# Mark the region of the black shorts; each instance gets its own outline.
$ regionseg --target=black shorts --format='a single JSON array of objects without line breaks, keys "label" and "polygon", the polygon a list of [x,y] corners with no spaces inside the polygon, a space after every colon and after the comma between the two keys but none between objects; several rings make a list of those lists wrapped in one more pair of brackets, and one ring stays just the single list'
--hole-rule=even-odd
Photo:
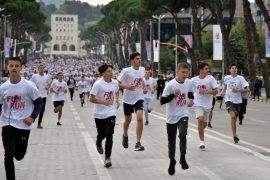
[{"label": "black shorts", "polygon": [[248,99],[242,99],[241,107],[240,112],[242,114],[246,114],[247,100]]},{"label": "black shorts", "polygon": [[241,104],[235,104],[229,101],[224,104],[226,104],[226,108],[228,111],[231,110],[237,114],[239,114],[241,108]]},{"label": "black shorts", "polygon": [[83,98],[83,97],[85,93],[84,91],[83,93],[79,94],[79,97],[82,98]]},{"label": "black shorts", "polygon": [[135,111],[135,112],[139,110],[143,110],[143,102],[145,101],[141,100],[138,100],[135,104],[131,105],[126,103],[123,103],[124,115],[127,116],[132,115],[130,114],[134,113],[134,109]]},{"label": "black shorts", "polygon": [[211,108],[213,111],[215,104],[216,100],[214,96],[213,98],[212,103],[212,108]]},{"label": "black shorts", "polygon": [[217,101],[222,100],[224,99],[222,98],[224,97],[220,96],[215,97],[217,98]]},{"label": "black shorts", "polygon": [[57,107],[61,105],[64,106],[64,100],[60,101],[53,101],[54,108],[55,107]]}]

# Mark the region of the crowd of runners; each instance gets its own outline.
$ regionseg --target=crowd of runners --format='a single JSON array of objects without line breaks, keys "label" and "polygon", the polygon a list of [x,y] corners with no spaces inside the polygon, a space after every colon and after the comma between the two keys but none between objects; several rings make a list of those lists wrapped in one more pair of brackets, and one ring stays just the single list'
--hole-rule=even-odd
[{"label": "crowd of runners", "polygon": [[[81,106],[88,102],[94,103],[93,114],[97,130],[96,148],[99,154],[105,154],[104,166],[108,168],[112,166],[111,156],[113,144],[113,137],[117,111],[120,106],[119,97],[119,89],[123,90],[122,100],[125,119],[123,125],[122,144],[124,148],[129,148],[129,127],[133,113],[135,113],[136,123],[136,143],[134,147],[135,152],[146,150],[142,143],[143,126],[151,123],[148,116],[152,111],[154,99],[159,100],[161,105],[166,104],[166,125],[168,140],[169,174],[174,176],[176,161],[175,156],[177,131],[179,131],[180,149],[180,163],[183,170],[190,168],[185,158],[187,147],[187,133],[189,117],[189,107],[193,106],[198,125],[199,149],[206,149],[204,131],[206,127],[213,128],[211,123],[215,101],[219,102],[219,109],[224,101],[230,118],[233,142],[238,143],[240,139],[237,133],[236,123],[239,116],[239,124],[242,124],[249,94],[249,85],[243,76],[238,75],[236,64],[231,64],[229,70],[230,74],[226,76],[221,80],[211,75],[209,64],[202,62],[198,64],[199,74],[189,80],[189,65],[185,63],[180,63],[174,76],[170,73],[165,81],[161,74],[157,79],[151,76],[151,71],[141,66],[141,56],[137,52],[130,55],[131,66],[120,70],[117,65],[113,65],[109,62],[87,58],[63,57],[44,57],[40,59],[29,60],[24,66],[19,58],[10,58],[8,62],[9,78],[1,78],[0,95],[0,109],[2,113],[1,121],[2,129],[2,137],[5,153],[5,161],[6,176],[8,180],[15,180],[15,174],[13,158],[22,160],[26,152],[31,125],[37,120],[37,128],[43,129],[42,121],[49,93],[54,106],[54,111],[57,115],[57,127],[62,125],[61,119],[64,105],[68,92],[71,102],[74,98],[74,92],[78,90]],[[101,144],[105,139],[105,151]]]}]

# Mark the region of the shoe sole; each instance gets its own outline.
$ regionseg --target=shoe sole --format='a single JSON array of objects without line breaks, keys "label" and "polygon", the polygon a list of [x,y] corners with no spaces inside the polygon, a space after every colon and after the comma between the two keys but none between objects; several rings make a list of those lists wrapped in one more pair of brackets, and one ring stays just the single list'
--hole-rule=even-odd
[{"label": "shoe sole", "polygon": [[205,145],[201,145],[200,148],[201,149],[205,149]]},{"label": "shoe sole", "polygon": [[136,149],[135,147],[134,151],[144,151],[146,149],[142,148],[144,149]]},{"label": "shoe sole", "polygon": [[112,163],[110,161],[109,163],[107,163],[103,166],[107,168],[108,168],[112,166]]}]

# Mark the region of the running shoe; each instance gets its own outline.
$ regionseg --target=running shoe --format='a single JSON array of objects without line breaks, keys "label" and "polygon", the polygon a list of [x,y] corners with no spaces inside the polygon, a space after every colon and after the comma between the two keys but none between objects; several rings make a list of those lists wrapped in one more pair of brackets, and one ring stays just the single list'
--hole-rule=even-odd
[{"label": "running shoe", "polygon": [[108,159],[105,159],[104,163],[104,167],[108,168],[112,166],[111,158],[106,158]]},{"label": "running shoe", "polygon": [[212,123],[208,123],[208,127],[211,128],[213,128],[211,124]]},{"label": "running shoe", "polygon": [[235,135],[233,139],[235,144],[237,144],[238,143],[240,139],[236,136]]},{"label": "running shoe", "polygon": [[42,129],[43,128],[40,123],[39,125],[38,123],[37,128]]},{"label": "running shoe", "polygon": [[146,120],[145,125],[148,125],[149,123],[149,121],[147,121]]},{"label": "running shoe", "polygon": [[170,175],[174,175],[175,173],[175,167],[176,161],[177,160],[173,159],[171,160],[170,161],[170,162],[168,170],[168,174]]},{"label": "running shoe", "polygon": [[63,125],[59,122],[57,122],[57,125],[59,126]]},{"label": "running shoe", "polygon": [[199,149],[205,149],[205,145],[204,142],[201,142],[199,147],[201,148]]},{"label": "running shoe", "polygon": [[139,142],[135,144],[135,148],[134,151],[144,151],[144,146],[142,146],[140,142]]},{"label": "running shoe", "polygon": [[126,138],[123,134],[122,139],[122,144],[124,148],[128,148],[128,135]]}]

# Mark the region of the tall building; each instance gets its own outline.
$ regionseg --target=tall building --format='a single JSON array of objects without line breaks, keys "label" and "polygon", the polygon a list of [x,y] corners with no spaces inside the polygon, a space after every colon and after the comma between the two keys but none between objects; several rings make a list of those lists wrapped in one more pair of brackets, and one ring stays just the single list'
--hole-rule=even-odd
[{"label": "tall building", "polygon": [[51,17],[51,35],[52,39],[50,44],[51,50],[51,55],[78,55],[79,49],[79,45],[80,41],[78,37],[79,33],[78,28],[78,15],[62,14],[52,14]]}]

